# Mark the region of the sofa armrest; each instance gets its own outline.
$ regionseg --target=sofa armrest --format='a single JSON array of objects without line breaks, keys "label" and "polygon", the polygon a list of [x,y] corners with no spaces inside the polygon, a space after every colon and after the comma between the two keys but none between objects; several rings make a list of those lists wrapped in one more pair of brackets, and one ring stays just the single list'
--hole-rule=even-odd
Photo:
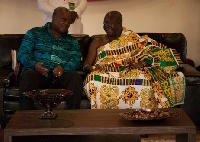
[{"label": "sofa armrest", "polygon": [[0,68],[0,88],[4,88],[9,86],[13,84],[14,84],[14,75],[15,77],[13,70],[8,68]]},{"label": "sofa armrest", "polygon": [[184,75],[186,79],[186,85],[191,86],[196,85],[200,85],[200,73],[197,69],[196,71],[196,68],[188,64],[181,64],[179,69],[177,70],[180,71],[181,71]]},{"label": "sofa armrest", "polygon": [[1,67],[0,68],[0,125],[3,127],[5,127],[6,123],[7,125],[7,120],[5,115],[4,112],[4,100],[6,88],[12,85],[13,84],[14,84],[15,75],[14,74],[13,70],[11,68]]}]

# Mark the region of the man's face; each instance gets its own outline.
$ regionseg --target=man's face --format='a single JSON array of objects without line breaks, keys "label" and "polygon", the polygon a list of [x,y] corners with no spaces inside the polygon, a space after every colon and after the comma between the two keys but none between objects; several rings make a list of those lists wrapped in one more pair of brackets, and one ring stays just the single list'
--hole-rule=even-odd
[{"label": "man's face", "polygon": [[104,19],[103,27],[105,31],[109,37],[115,37],[117,32],[115,31],[119,30],[119,24],[116,22],[118,22],[115,17],[109,16],[107,15]]},{"label": "man's face", "polygon": [[65,33],[67,32],[69,27],[70,27],[70,13],[64,12],[65,11],[61,12],[53,17],[52,23],[54,26],[56,32],[60,34]]}]

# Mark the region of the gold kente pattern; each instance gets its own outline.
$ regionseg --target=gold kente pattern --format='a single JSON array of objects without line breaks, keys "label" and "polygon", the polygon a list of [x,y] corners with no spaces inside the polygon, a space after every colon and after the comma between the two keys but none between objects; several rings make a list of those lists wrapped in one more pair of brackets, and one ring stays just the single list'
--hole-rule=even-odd
[{"label": "gold kente pattern", "polygon": [[117,86],[103,85],[102,87],[101,85],[100,92],[100,103],[101,101],[100,109],[119,109],[118,105],[119,103],[119,99],[117,98],[119,94],[119,88]]},{"label": "gold kente pattern", "polygon": [[138,100],[139,96],[138,92],[136,91],[134,87],[128,86],[123,92],[122,90],[122,95],[120,96],[120,100],[121,98],[124,102],[125,103],[127,104],[128,103],[131,109],[136,100]]},{"label": "gold kente pattern", "polygon": [[[89,74],[86,78],[84,82],[84,89],[87,95],[91,101],[91,109],[128,109],[145,107],[150,108],[167,108],[184,102],[185,88],[185,80],[184,76],[180,73],[178,74],[175,70],[181,61],[177,53],[174,49],[167,48],[164,44],[159,43],[145,35],[140,37],[139,35],[123,27],[123,31],[121,37],[105,45],[98,48],[97,51],[97,56],[95,61],[95,65],[97,64],[101,66],[103,70],[101,71],[94,71]],[[135,68],[132,64],[138,63],[141,62],[150,65],[150,67],[139,68]]]}]

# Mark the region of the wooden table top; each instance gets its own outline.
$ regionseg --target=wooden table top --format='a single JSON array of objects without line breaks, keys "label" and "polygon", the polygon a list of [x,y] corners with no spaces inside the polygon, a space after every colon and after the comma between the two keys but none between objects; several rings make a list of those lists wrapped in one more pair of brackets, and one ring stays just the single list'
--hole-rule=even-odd
[{"label": "wooden table top", "polygon": [[92,110],[88,109],[82,110],[84,109],[78,110],[53,110],[53,112],[58,113],[58,118],[50,120],[39,119],[38,116],[44,111],[40,110],[17,111],[13,116],[4,130],[4,134],[9,133],[13,133],[12,135],[55,135],[53,134],[60,135],[84,135],[107,134],[180,134],[185,133],[196,134],[196,127],[186,114],[181,108],[170,108],[170,111],[178,111],[179,115],[175,117],[162,120],[140,121],[131,121],[122,119],[118,114],[124,112],[131,111],[129,110],[121,110],[123,109],[117,110],[118,109],[112,110]]}]

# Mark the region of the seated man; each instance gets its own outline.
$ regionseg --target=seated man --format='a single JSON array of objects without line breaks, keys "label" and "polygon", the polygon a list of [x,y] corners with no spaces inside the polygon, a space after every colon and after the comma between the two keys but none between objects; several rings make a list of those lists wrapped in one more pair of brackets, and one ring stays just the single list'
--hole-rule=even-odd
[{"label": "seated man", "polygon": [[128,109],[136,108],[143,109],[147,111],[157,108],[167,108],[183,103],[185,94],[185,81],[183,73],[174,71],[181,61],[176,52],[162,44],[157,42],[146,35],[141,37],[137,34],[129,30],[122,26],[122,16],[120,12],[116,11],[111,11],[105,15],[103,28],[107,34],[105,37],[94,39],[89,48],[88,55],[84,63],[84,71],[89,74],[84,82],[84,89],[87,95],[91,100],[91,109]]},{"label": "seated man", "polygon": [[75,71],[80,68],[80,62],[81,58],[80,47],[78,42],[75,38],[68,34],[68,29],[70,25],[70,12],[67,8],[61,7],[57,7],[54,11],[52,18],[52,22],[47,23],[43,26],[30,29],[26,34],[18,51],[18,59],[22,66],[22,75],[21,75],[19,91],[20,95],[20,109],[33,109],[33,102],[31,99],[24,96],[23,93],[24,92],[37,89],[56,88],[68,89],[74,91],[73,95],[68,96],[67,103],[69,109],[76,109],[80,108],[81,95],[83,91],[83,82],[81,76]]}]

